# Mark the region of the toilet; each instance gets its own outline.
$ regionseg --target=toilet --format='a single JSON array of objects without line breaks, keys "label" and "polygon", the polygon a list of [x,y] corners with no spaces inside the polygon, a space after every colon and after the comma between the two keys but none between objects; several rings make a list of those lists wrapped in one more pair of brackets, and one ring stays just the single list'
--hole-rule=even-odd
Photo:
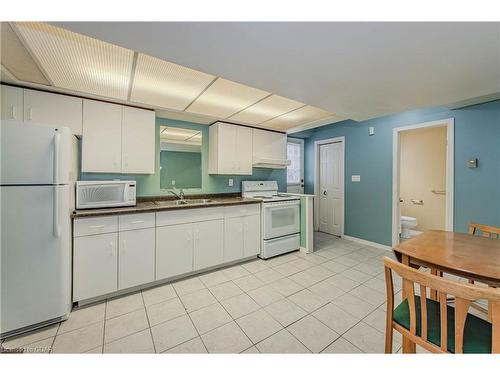
[{"label": "toilet", "polygon": [[401,238],[406,239],[408,239],[421,232],[410,230],[415,227],[418,223],[416,218],[408,216],[401,216],[400,218],[401,232]]}]

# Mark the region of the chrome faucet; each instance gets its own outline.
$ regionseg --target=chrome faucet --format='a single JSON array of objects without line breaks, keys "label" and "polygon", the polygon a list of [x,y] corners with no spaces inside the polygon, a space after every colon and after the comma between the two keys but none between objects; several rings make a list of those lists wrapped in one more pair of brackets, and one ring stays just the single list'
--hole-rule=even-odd
[{"label": "chrome faucet", "polygon": [[175,195],[178,199],[183,200],[184,200],[185,196],[184,195],[183,189],[180,189],[180,191],[178,195],[174,190],[169,190],[169,192]]}]

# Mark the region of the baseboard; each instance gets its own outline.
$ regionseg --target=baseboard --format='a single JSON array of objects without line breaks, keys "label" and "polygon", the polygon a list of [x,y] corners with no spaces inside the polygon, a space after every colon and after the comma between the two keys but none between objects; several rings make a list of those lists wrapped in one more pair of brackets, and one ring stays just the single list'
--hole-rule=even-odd
[{"label": "baseboard", "polygon": [[392,251],[392,248],[389,246],[370,241],[346,235],[341,236],[345,239],[374,247],[382,249],[388,251]]},{"label": "baseboard", "polygon": [[307,248],[300,246],[299,249],[299,251],[306,254],[311,253],[311,252],[307,250]]}]

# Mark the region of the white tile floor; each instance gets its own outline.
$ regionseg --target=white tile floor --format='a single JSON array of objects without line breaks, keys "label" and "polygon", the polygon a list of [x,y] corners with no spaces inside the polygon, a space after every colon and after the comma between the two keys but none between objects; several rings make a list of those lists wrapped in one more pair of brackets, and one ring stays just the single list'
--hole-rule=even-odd
[{"label": "white tile floor", "polygon": [[[3,344],[6,348],[23,347],[27,352],[60,353],[266,353],[382,353],[384,346],[385,314],[385,286],[382,262],[382,256],[393,256],[390,252],[317,232],[315,239],[315,254],[291,253],[267,261],[257,260],[111,300],[73,311],[67,321],[26,335],[5,340]],[[401,338],[395,333],[394,352],[400,351]],[[400,295],[400,282],[395,286]]]}]

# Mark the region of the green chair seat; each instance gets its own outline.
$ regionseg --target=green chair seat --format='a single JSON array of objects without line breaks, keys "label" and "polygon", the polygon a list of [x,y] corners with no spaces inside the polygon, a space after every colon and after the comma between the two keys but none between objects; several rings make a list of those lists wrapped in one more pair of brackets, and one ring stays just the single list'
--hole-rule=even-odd
[{"label": "green chair seat", "polygon": [[[492,324],[472,314],[467,314],[464,331],[463,353],[492,353]],[[440,338],[441,334],[440,321],[440,304],[433,300],[427,298],[427,325],[428,329],[427,340],[435,345],[440,346]],[[454,316],[455,310],[452,306],[447,306],[447,348],[448,352],[454,353],[455,349],[455,335],[454,331],[455,327],[455,318]],[[410,318],[408,302],[406,298],[402,303],[398,305],[394,311],[393,320],[398,324],[409,330],[410,328]],[[416,318],[416,331],[418,336],[421,336],[421,307],[420,296],[415,296]]]}]

